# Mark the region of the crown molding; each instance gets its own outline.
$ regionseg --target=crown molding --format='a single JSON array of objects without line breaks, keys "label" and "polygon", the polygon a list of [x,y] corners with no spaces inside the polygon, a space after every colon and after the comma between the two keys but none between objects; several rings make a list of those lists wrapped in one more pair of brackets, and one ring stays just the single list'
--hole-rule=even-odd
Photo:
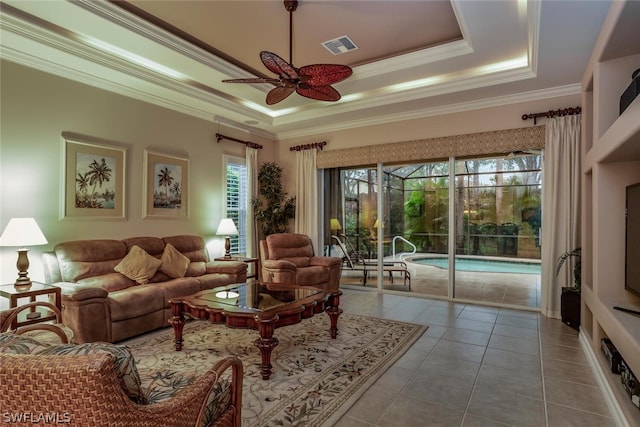
[{"label": "crown molding", "polygon": [[277,135],[280,140],[309,136],[361,127],[365,127],[443,115],[483,109],[565,96],[581,94],[581,84],[572,84],[557,87],[513,94],[442,106],[432,107],[406,112],[400,112],[393,114],[385,114],[349,121],[348,123],[332,124],[306,128],[302,130],[280,132]]}]

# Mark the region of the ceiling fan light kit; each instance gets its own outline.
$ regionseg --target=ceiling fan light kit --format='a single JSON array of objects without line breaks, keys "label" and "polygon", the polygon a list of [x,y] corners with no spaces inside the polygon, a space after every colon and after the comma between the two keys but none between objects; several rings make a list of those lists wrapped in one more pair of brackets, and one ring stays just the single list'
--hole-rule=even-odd
[{"label": "ceiling fan light kit", "polygon": [[255,78],[222,80],[228,83],[269,83],[277,86],[269,91],[266,98],[266,104],[272,105],[282,101],[294,92],[304,97],[317,100],[333,102],[338,101],[341,97],[340,93],[330,85],[332,85],[352,76],[352,69],[346,65],[332,64],[314,64],[297,68],[293,66],[292,55],[293,13],[297,8],[299,0],[285,0],[284,5],[289,14],[289,63],[275,53],[263,50],[260,54],[261,61],[268,70],[278,75],[278,78]]}]

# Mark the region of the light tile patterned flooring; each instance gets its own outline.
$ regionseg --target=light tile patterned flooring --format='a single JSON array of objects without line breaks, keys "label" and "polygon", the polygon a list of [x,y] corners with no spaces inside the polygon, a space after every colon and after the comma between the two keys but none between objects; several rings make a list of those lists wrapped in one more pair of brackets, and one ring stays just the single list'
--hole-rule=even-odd
[{"label": "light tile patterned flooring", "polygon": [[[540,275],[532,274],[524,274],[456,271],[455,290],[457,298],[474,301],[529,307],[540,307],[541,291]],[[419,264],[412,262],[407,262],[407,267],[411,276],[411,293],[424,296],[446,297],[448,290],[448,270]],[[361,270],[356,271],[343,268],[341,276],[341,285],[347,285],[362,286],[363,275]],[[384,289],[389,290],[409,292],[409,288],[405,286],[399,274],[395,273],[395,285],[390,284],[388,275],[384,275]],[[376,272],[371,272],[366,287],[371,288],[377,288],[377,276]]]},{"label": "light tile patterned flooring", "polygon": [[491,307],[349,289],[344,289],[340,305],[346,312],[429,325],[428,330],[354,405],[335,426],[340,427],[381,426],[385,427],[442,426],[484,427],[525,426],[558,427],[606,427],[615,425],[578,340],[578,332],[556,319],[549,319],[535,312]]}]

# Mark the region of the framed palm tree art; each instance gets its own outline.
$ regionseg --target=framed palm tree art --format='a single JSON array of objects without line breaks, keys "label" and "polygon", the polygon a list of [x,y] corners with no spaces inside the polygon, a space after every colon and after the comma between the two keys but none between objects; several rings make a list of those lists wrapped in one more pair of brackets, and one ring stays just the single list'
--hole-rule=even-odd
[{"label": "framed palm tree art", "polygon": [[155,152],[147,149],[145,153],[144,166],[144,189],[143,218],[182,219],[187,219],[189,215],[188,203],[189,175],[189,158]]},{"label": "framed palm tree art", "polygon": [[60,215],[61,219],[88,219],[111,220],[125,220],[125,169],[127,148],[103,141],[99,139],[81,136],[70,133],[63,133],[61,138],[63,166],[63,194]]}]

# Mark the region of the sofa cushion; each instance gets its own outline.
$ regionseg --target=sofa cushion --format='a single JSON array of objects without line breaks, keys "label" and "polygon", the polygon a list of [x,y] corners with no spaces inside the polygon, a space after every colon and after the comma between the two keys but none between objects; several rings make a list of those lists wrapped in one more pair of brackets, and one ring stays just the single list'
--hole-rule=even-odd
[{"label": "sofa cushion", "polygon": [[80,279],[113,272],[114,267],[127,253],[127,248],[123,242],[118,240],[81,240],[62,243],[55,246],[54,251],[57,260],[62,281],[71,282],[76,282]]},{"label": "sofa cushion", "polygon": [[296,270],[296,282],[307,285],[316,285],[325,283],[329,281],[329,274],[328,270],[324,267],[320,266],[312,266],[305,268],[300,268]]},{"label": "sofa cushion", "polygon": [[309,237],[305,235],[292,233],[282,233],[278,234],[273,234],[266,237],[266,242],[268,249],[268,258],[277,260],[284,259],[289,259],[301,257],[312,257],[314,254],[313,246]]},{"label": "sofa cushion", "polygon": [[205,262],[210,261],[204,240],[201,236],[193,235],[180,235],[176,236],[163,237],[164,244],[170,244],[176,248],[181,253],[187,257],[193,262]]},{"label": "sofa cushion", "polygon": [[111,273],[85,278],[78,281],[78,285],[83,285],[89,287],[99,287],[106,290],[108,292],[118,291],[136,285],[135,281],[118,272]]},{"label": "sofa cushion", "polygon": [[186,273],[185,276],[191,277],[195,277],[200,276],[206,273],[206,263],[201,261],[197,261],[199,262],[191,262],[189,265]]},{"label": "sofa cushion", "polygon": [[171,280],[151,285],[156,289],[161,289],[165,303],[164,307],[167,308],[171,307],[168,300],[175,297],[180,297],[192,295],[202,290],[199,278],[191,277],[182,277],[184,278],[170,279]]},{"label": "sofa cushion", "polygon": [[110,293],[108,300],[110,309],[111,321],[116,322],[128,319],[131,319],[149,314],[164,309],[165,303],[163,293],[155,284],[150,285],[137,285],[127,289]]},{"label": "sofa cushion", "polygon": [[135,360],[128,346],[116,345],[108,343],[96,342],[97,343],[75,344],[63,344],[51,346],[37,353],[41,355],[79,355],[98,354],[102,353],[112,355],[114,362],[115,370],[121,386],[123,390],[132,401],[141,404],[146,404],[147,400],[141,386],[141,382],[139,374],[136,368]]},{"label": "sofa cushion", "polygon": [[190,263],[190,259],[180,253],[173,245],[168,243],[166,245],[161,258],[161,265],[160,270],[168,276],[172,278],[179,278],[184,277]]},{"label": "sofa cushion", "polygon": [[154,275],[161,265],[162,261],[150,255],[138,246],[134,244],[131,248],[128,254],[114,268],[114,270],[135,281],[141,284],[146,284]]},{"label": "sofa cushion", "polygon": [[0,333],[0,353],[17,354],[34,354],[47,349],[51,346],[45,343],[42,343],[36,340],[26,336],[17,334],[10,332]]},{"label": "sofa cushion", "polygon": [[278,260],[283,261],[288,261],[292,263],[298,268],[308,267],[310,264],[310,258],[308,257],[285,257]]},{"label": "sofa cushion", "polygon": [[128,251],[135,246],[139,247],[149,254],[155,257],[159,258],[163,251],[165,246],[165,242],[161,238],[153,237],[132,237],[123,239],[122,241],[126,246]]}]

